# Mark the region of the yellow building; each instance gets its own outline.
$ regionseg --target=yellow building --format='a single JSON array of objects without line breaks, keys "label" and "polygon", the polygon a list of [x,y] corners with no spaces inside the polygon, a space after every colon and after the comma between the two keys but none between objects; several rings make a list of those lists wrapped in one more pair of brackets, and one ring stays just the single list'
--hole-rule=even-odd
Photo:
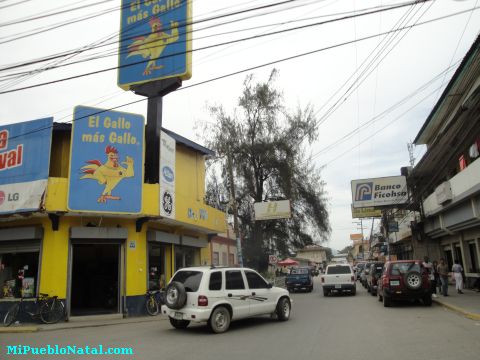
[{"label": "yellow building", "polygon": [[[22,190],[2,190],[2,177],[5,184],[5,172],[0,172],[0,283],[2,290],[0,297],[0,313],[22,295],[26,297],[33,297],[39,293],[54,295],[65,301],[69,316],[115,313],[131,316],[143,314],[145,307],[145,293],[163,286],[180,267],[213,263],[208,245],[208,235],[225,232],[225,214],[205,204],[205,158],[213,152],[168,130],[164,130],[174,142],[175,157],[174,198],[174,217],[162,216],[160,194],[162,185],[144,183],[142,170],[134,176],[141,176],[139,195],[140,212],[134,214],[110,212],[72,211],[69,205],[69,193],[75,190],[69,182],[69,174],[75,174],[76,169],[70,171],[72,130],[69,124],[54,124],[51,133],[51,147],[46,188],[40,196],[38,208],[30,211],[22,209],[1,211],[11,198],[23,196]],[[103,195],[105,199],[117,199],[113,192]],[[98,187],[100,182],[89,180],[84,182]],[[75,195],[81,198],[88,195],[81,193]],[[88,151],[87,147],[76,150]],[[144,162],[138,161],[141,169]]]}]

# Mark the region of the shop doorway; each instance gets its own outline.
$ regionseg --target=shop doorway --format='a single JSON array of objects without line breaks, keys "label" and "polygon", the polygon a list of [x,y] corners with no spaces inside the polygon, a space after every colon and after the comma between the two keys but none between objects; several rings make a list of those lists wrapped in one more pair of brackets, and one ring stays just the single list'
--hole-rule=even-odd
[{"label": "shop doorway", "polygon": [[71,296],[70,307],[72,316],[92,315],[118,313],[119,309],[120,250],[120,244],[73,244],[72,259],[71,282]]}]

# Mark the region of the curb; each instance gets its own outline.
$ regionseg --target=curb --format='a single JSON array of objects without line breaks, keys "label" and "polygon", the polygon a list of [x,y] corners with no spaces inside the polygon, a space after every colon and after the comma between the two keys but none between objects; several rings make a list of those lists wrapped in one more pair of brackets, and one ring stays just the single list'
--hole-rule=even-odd
[{"label": "curb", "polygon": [[434,302],[446,308],[462,315],[470,319],[480,321],[480,314],[476,313],[469,312],[465,310],[462,308],[456,306],[436,299],[432,299],[433,301]]},{"label": "curb", "polygon": [[35,332],[39,331],[39,328],[35,326],[21,326],[17,327],[6,327],[0,328],[0,334],[3,333],[24,333]]},{"label": "curb", "polygon": [[65,325],[55,326],[44,325],[36,326],[28,326],[6,327],[0,327],[0,334],[5,333],[19,333],[38,332],[64,330],[69,330],[83,328],[91,328],[107,326],[122,325],[136,323],[143,323],[167,320],[160,316],[155,318],[149,318],[141,319],[130,321],[106,322],[99,322],[95,323],[89,322],[81,323],[83,322],[70,323],[65,323]]}]

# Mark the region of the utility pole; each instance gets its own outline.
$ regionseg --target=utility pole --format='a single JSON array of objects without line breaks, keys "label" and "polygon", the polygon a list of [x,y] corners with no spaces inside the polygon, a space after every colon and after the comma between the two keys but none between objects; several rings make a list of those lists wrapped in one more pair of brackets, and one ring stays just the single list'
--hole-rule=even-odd
[{"label": "utility pole", "polygon": [[231,156],[229,152],[227,152],[227,161],[228,175],[230,179],[230,196],[231,200],[234,219],[234,230],[236,238],[237,252],[238,264],[243,268],[243,259],[239,232],[238,215],[238,210],[235,195],[235,188],[233,172],[233,166]]}]

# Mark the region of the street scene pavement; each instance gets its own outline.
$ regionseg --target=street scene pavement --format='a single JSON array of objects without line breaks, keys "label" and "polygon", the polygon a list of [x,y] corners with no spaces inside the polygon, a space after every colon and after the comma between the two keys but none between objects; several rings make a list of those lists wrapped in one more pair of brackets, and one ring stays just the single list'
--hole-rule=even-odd
[{"label": "street scene pavement", "polygon": [[[119,321],[114,325],[99,326],[102,322],[86,323],[84,327],[65,329],[62,324],[42,328],[37,333],[0,333],[1,359],[26,359],[31,357],[23,355],[6,355],[6,345],[44,346],[48,344],[61,346],[72,345],[82,346],[131,347],[135,355],[80,356],[84,359],[107,359],[112,358],[177,360],[182,359],[207,360],[256,358],[270,360],[305,359],[397,359],[401,358],[416,359],[478,359],[480,352],[480,321],[467,318],[438,304],[426,307],[419,303],[396,303],[393,307],[385,308],[358,283],[356,296],[344,295],[323,296],[318,276],[315,280],[315,290],[311,293],[291,293],[293,301],[291,319],[286,322],[280,322],[267,316],[234,322],[227,333],[215,335],[204,325],[192,325],[184,330],[173,329],[164,317],[132,319],[128,321]],[[45,355],[45,358],[74,359],[76,355]],[[452,303],[461,295],[453,294],[448,298]],[[35,358],[44,358],[39,354]]]}]

